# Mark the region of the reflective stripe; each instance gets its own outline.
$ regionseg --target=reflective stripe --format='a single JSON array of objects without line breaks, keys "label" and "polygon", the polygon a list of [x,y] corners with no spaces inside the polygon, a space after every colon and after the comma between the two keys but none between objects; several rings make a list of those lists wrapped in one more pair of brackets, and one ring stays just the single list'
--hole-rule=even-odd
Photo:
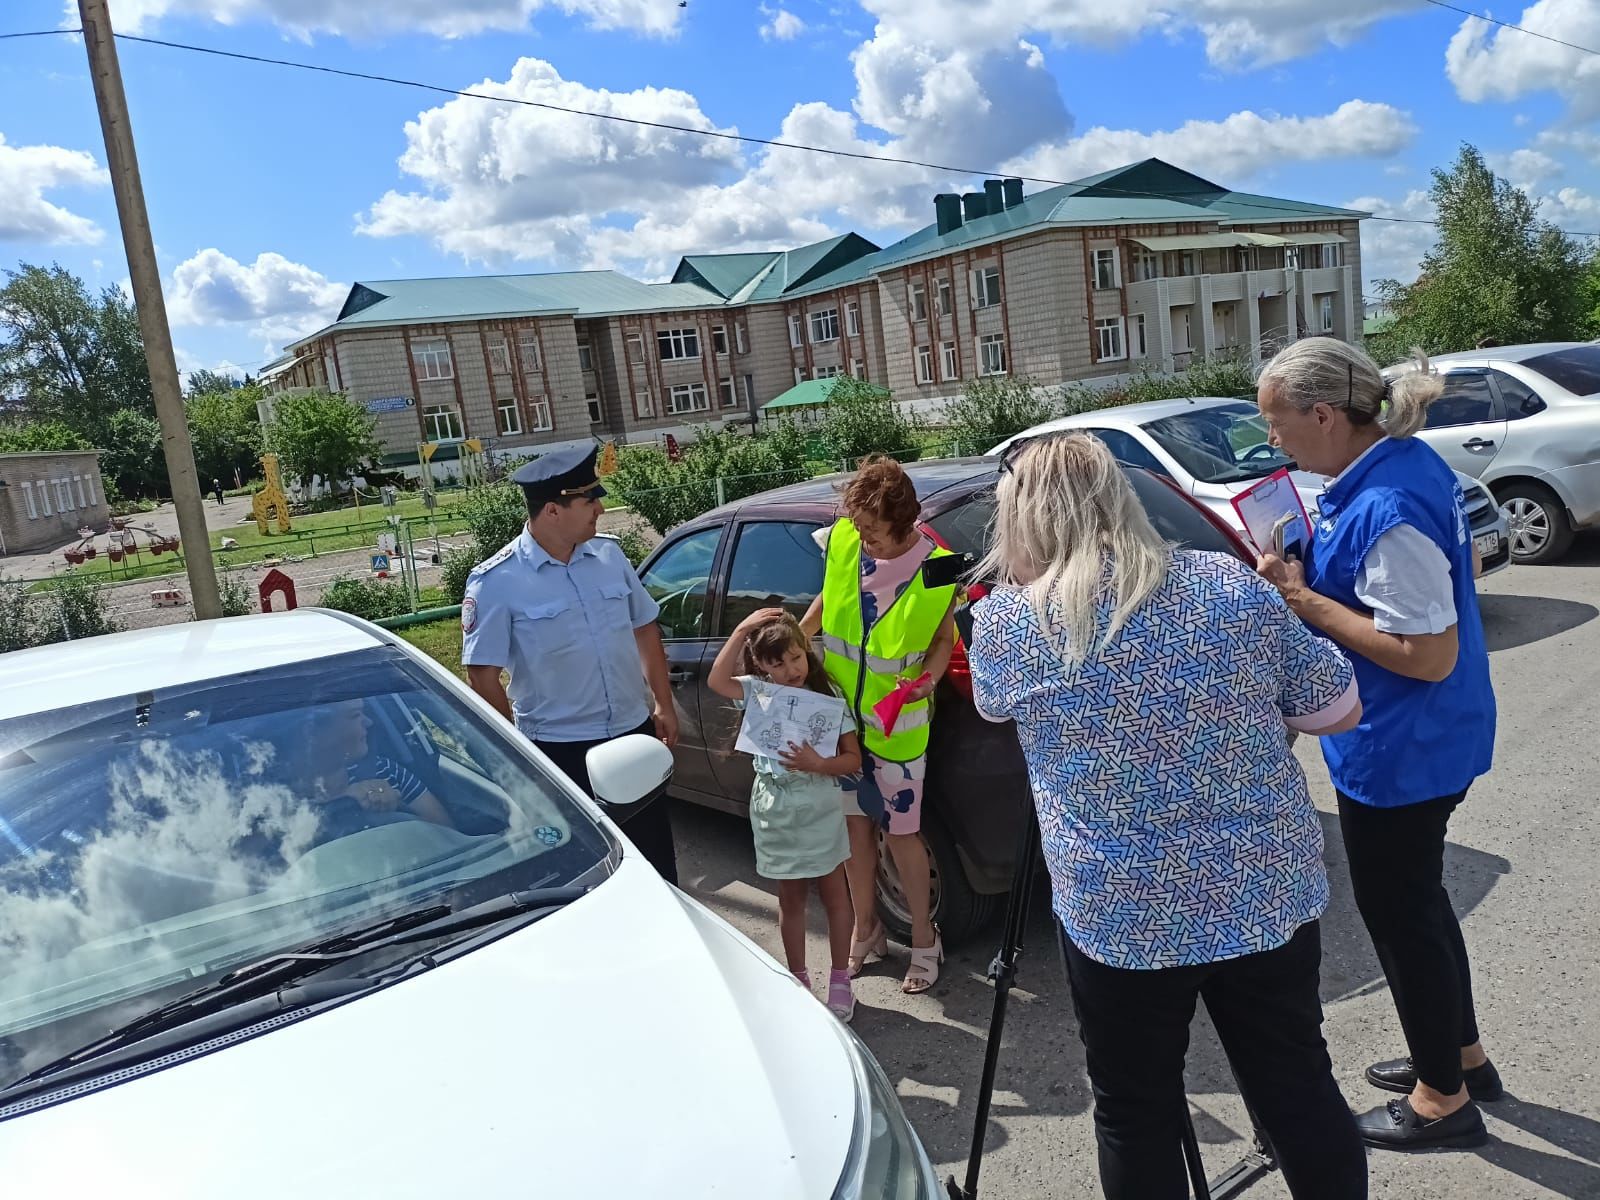
[{"label": "reflective stripe", "polygon": [[[897,734],[903,731],[927,726],[931,719],[931,705],[924,704],[921,708],[913,709],[902,709],[894,724],[894,732]],[[866,726],[879,733],[884,733],[882,722],[874,711],[868,709],[863,715]]]},{"label": "reflective stripe", "polygon": [[[881,658],[870,653],[866,655],[867,670],[880,675],[898,675],[923,664],[924,654],[914,654],[895,659]],[[825,651],[845,658],[854,664],[862,660],[859,648],[853,644],[835,636],[823,634],[820,639]]]}]

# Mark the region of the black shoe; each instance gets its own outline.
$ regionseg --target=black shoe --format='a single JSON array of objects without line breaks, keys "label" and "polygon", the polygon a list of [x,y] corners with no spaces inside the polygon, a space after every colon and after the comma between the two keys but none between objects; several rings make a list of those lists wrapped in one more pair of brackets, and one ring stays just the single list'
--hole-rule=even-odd
[{"label": "black shoe", "polygon": [[[1377,1063],[1366,1069],[1366,1080],[1379,1089],[1408,1094],[1416,1087],[1417,1078],[1412,1059],[1408,1058]],[[1492,1063],[1487,1061],[1479,1067],[1463,1070],[1462,1075],[1471,1099],[1480,1103],[1499,1101],[1504,1095],[1501,1079]]]},{"label": "black shoe", "polygon": [[1446,1117],[1430,1120],[1420,1116],[1412,1109],[1408,1097],[1391,1101],[1355,1119],[1361,1138],[1369,1146],[1398,1150],[1420,1150],[1440,1148],[1469,1148],[1484,1145],[1488,1140],[1488,1134],[1480,1111],[1472,1100]]}]

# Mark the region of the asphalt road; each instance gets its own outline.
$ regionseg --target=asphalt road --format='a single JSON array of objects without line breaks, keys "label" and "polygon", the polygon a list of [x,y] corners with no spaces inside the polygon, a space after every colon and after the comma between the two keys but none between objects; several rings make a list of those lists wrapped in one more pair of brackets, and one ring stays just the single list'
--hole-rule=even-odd
[{"label": "asphalt road", "polygon": [[[1411,1156],[1375,1151],[1369,1156],[1372,1197],[1463,1197],[1508,1200],[1600,1198],[1600,822],[1596,816],[1596,694],[1600,671],[1600,539],[1591,539],[1557,567],[1512,567],[1480,587],[1500,714],[1495,766],[1453,820],[1446,857],[1447,877],[1473,958],[1477,1009],[1486,1047],[1501,1071],[1509,1096],[1485,1109],[1493,1140],[1482,1150]],[[1026,955],[1008,1020],[981,1184],[982,1195],[999,1200],[1098,1197],[1088,1079],[1047,917],[1048,893],[1042,884],[1033,902]],[[897,986],[906,961],[903,946],[862,978],[855,1024],[896,1083],[903,1103],[942,1173],[964,1168],[993,992],[983,979],[999,930],[949,955],[940,985],[926,997],[903,997]],[[1324,824],[1334,896],[1324,922],[1326,1031],[1341,1086],[1353,1107],[1362,1112],[1387,1097],[1361,1080],[1367,1063],[1405,1053],[1390,997],[1351,898],[1330,785],[1314,743],[1300,750]],[[683,885],[780,959],[774,890],[755,873],[747,825],[740,819],[680,804],[675,811]],[[1187,1088],[1205,1159],[1215,1175],[1247,1150],[1248,1125],[1217,1042],[1202,1016],[1193,1029]],[[828,962],[820,913],[813,913],[810,959],[814,974]],[[1248,1200],[1283,1200],[1288,1191],[1276,1175],[1251,1187]]]}]

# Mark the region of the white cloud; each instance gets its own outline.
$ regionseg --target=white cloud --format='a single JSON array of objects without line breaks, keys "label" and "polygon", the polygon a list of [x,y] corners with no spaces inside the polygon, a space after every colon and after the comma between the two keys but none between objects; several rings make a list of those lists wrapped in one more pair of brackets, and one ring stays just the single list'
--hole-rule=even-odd
[{"label": "white cloud", "polygon": [[764,40],[792,41],[807,29],[806,23],[793,13],[781,7],[775,10],[765,5],[760,5],[760,12],[769,19],[760,26],[760,35]]},{"label": "white cloud", "polygon": [[1400,221],[1369,220],[1362,223],[1361,244],[1363,275],[1367,292],[1371,294],[1371,283],[1387,277],[1408,284],[1416,279],[1420,260],[1436,240],[1436,229],[1430,224],[1409,223],[1416,221],[1432,221],[1436,215],[1435,206],[1425,191],[1413,190],[1397,201],[1371,196],[1362,196],[1349,201],[1346,207],[1371,213],[1376,217],[1400,218]]},{"label": "white cloud", "polygon": [[44,193],[57,188],[105,187],[109,182],[109,174],[86,152],[46,145],[12,146],[0,135],[0,241],[25,241],[52,244],[95,244],[102,240],[105,232],[91,220],[47,200]]},{"label": "white cloud", "polygon": [[182,326],[249,325],[254,335],[280,342],[307,333],[310,328],[332,319],[348,291],[347,285],[334,282],[311,268],[271,252],[259,254],[253,263],[242,263],[213,247],[198,252],[173,269],[168,291],[168,303],[173,323]]},{"label": "white cloud", "polygon": [[[1496,27],[1474,16],[1465,20],[1450,41],[1446,54],[1446,71],[1459,96],[1468,102],[1512,101],[1535,91],[1554,90],[1567,101],[1572,117],[1583,121],[1600,115],[1600,57],[1515,30]],[[1540,0],[1524,10],[1514,23],[1528,29],[1583,46],[1600,47],[1600,6],[1592,0]]]},{"label": "white cloud", "polygon": [[1562,164],[1550,155],[1536,149],[1522,148],[1508,154],[1486,155],[1486,163],[1491,169],[1511,182],[1515,186],[1531,194],[1544,182],[1560,174],[1563,170]]},{"label": "white cloud", "polygon": [[[211,19],[226,26],[264,20],[302,39],[321,33],[348,36],[374,36],[388,33],[417,31],[454,39],[491,31],[524,31],[535,16],[547,9],[582,19],[593,29],[627,31],[660,38],[676,33],[681,12],[674,0],[469,0],[465,3],[441,3],[437,0],[283,0],[111,0],[115,27],[124,32],[143,32],[168,17]],[[67,3],[67,19],[76,24],[76,4]]]},{"label": "white cloud", "polygon": [[1066,142],[1038,147],[1011,163],[1009,169],[1019,174],[1068,180],[1148,157],[1159,157],[1208,178],[1234,185],[1260,171],[1282,162],[1362,157],[1386,157],[1409,145],[1417,130],[1407,114],[1385,104],[1351,100],[1329,114],[1310,117],[1288,117],[1243,111],[1218,121],[1191,120],[1172,130],[1149,133],[1096,127]]},{"label": "white cloud", "polygon": [[1581,234],[1592,234],[1600,231],[1600,199],[1577,188],[1568,186],[1542,198],[1540,208],[1540,217],[1570,232]]},{"label": "white cloud", "polygon": [[1578,154],[1596,164],[1600,164],[1600,135],[1583,130],[1565,129],[1543,131],[1537,139],[1537,145],[1549,149],[1568,151]]}]

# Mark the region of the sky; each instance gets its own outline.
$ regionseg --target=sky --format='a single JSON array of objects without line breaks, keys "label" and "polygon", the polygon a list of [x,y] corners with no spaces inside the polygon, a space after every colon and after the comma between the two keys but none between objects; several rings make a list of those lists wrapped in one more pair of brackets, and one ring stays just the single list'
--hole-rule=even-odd
[{"label": "sky", "polygon": [[[1065,181],[1156,155],[1225,186],[1400,217],[1430,218],[1429,175],[1471,141],[1497,170],[1541,201],[1543,215],[1574,233],[1600,232],[1600,57],[1416,0],[800,0],[751,4],[718,0],[350,0],[110,0],[117,31],[713,131],[938,163],[942,169],[834,158],[123,41],[121,63],[180,367],[252,371],[335,315],[353,280],[614,267],[651,281],[669,276],[680,254],[788,248],[852,229],[884,245],[932,220],[932,196],[997,172]],[[81,38],[0,39],[0,267],[58,262],[97,287],[126,286],[127,272]],[[1544,0],[1492,10],[1492,16],[1600,51],[1600,0]],[[1364,222],[1366,278],[1411,279],[1433,236],[1428,225]],[[75,26],[76,2],[11,0],[0,6],[0,33]]]}]

